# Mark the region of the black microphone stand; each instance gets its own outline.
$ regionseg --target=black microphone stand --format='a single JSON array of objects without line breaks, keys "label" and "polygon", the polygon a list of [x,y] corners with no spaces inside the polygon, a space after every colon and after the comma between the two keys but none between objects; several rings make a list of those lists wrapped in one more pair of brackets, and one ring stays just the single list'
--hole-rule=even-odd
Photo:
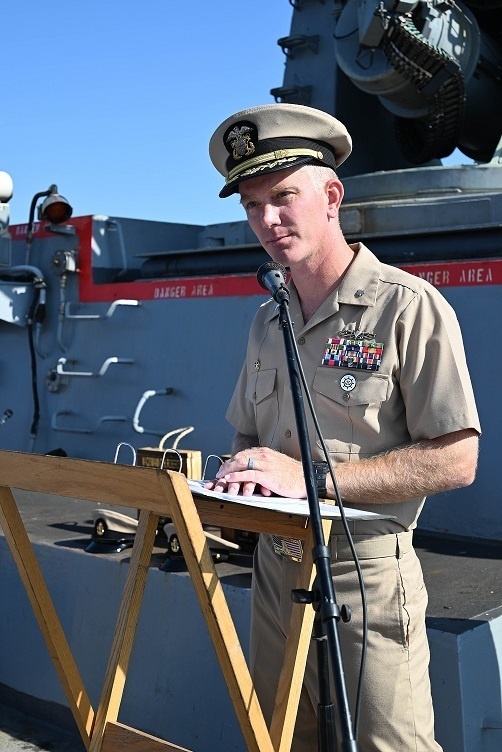
[{"label": "black microphone stand", "polygon": [[297,352],[289,310],[289,292],[282,282],[280,271],[285,267],[275,262],[268,262],[260,267],[257,274],[260,285],[269,290],[278,305],[279,325],[283,332],[287,363],[304,475],[314,542],[312,554],[317,576],[317,590],[312,592],[304,591],[293,591],[292,596],[296,602],[312,604],[316,612],[314,623],[314,638],[317,642],[320,692],[320,700],[318,720],[318,739],[320,752],[334,752],[336,739],[333,710],[329,700],[329,668],[327,664],[328,652],[330,657],[341,728],[341,752],[357,752],[358,746],[354,736],[349,706],[338,633],[338,622],[342,616],[336,601],[333,582],[331,577],[329,548],[325,544],[304,406]]}]

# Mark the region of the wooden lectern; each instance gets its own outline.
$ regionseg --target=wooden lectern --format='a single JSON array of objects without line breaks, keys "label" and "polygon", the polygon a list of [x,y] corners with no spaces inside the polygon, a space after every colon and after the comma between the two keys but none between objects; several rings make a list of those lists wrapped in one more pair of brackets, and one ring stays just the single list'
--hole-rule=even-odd
[{"label": "wooden lectern", "polygon": [[[0,522],[84,743],[88,752],[145,752],[188,751],[176,745],[119,723],[118,716],[159,517],[172,517],[185,559],[249,752],[289,752],[314,618],[314,608],[294,608],[271,727],[267,729],[235,628],[206,540],[202,523],[303,539],[305,552],[296,587],[310,589],[314,575],[311,553],[314,544],[307,518],[238,504],[193,497],[184,475],[171,471],[49,456],[0,451]],[[140,509],[139,521],[99,704],[95,711],[91,705],[18,510],[11,488]],[[324,534],[329,535],[331,520],[323,520]]]}]

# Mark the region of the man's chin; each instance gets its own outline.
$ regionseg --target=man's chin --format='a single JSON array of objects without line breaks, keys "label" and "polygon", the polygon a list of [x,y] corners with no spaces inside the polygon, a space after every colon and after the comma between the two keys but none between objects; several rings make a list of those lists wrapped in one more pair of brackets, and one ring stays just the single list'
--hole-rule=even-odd
[{"label": "man's chin", "polygon": [[275,241],[271,241],[264,245],[265,249],[272,259],[272,260],[282,264],[285,266],[289,266],[294,257],[294,251],[289,237]]}]

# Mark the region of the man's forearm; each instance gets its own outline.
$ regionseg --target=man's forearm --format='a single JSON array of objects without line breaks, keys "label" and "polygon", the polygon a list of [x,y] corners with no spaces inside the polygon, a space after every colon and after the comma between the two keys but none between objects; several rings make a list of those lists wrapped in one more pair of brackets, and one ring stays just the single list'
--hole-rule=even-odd
[{"label": "man's forearm", "polygon": [[[447,435],[433,440],[417,442],[408,446],[394,449],[384,454],[357,462],[345,462],[334,465],[335,476],[342,500],[355,504],[391,503],[424,496],[469,485],[474,479],[477,464],[478,444],[478,437],[475,431],[467,430]],[[328,478],[328,495],[334,497],[333,486],[330,478]]]},{"label": "man's forearm", "polygon": [[[335,475],[342,500],[354,504],[378,504],[393,503],[421,497],[469,485],[474,480],[477,462],[478,444],[478,435],[472,428],[393,449],[380,455],[357,461],[334,464]],[[264,495],[276,494],[296,498],[305,497],[306,491],[302,463],[298,460],[275,450],[259,446],[258,438],[237,433],[233,445],[232,458],[225,463],[216,475],[223,490],[228,486],[231,492],[253,493],[255,486],[259,486]],[[327,482],[328,497],[335,498],[332,481],[328,475]],[[249,454],[253,454],[254,466],[249,468]]]}]

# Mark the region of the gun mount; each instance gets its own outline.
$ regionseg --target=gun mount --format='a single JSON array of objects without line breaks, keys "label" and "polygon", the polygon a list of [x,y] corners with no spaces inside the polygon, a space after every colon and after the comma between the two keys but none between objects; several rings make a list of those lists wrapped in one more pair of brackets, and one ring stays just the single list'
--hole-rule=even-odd
[{"label": "gun mount", "polygon": [[331,112],[347,124],[355,143],[354,153],[340,174],[349,175],[437,163],[457,149],[476,162],[489,162],[496,156],[502,132],[502,0],[471,0],[466,4],[449,0],[353,0],[332,3],[298,0],[294,6],[290,36],[277,40],[287,58],[283,86],[270,91],[276,100],[306,104]]}]

